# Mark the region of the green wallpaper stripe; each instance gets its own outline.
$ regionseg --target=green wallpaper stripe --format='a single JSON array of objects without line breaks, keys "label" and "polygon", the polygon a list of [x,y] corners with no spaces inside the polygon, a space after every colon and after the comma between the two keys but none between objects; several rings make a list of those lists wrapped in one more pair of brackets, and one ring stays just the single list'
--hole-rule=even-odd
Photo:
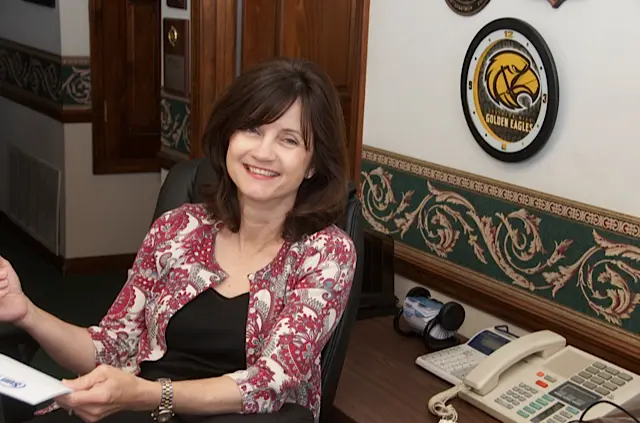
[{"label": "green wallpaper stripe", "polygon": [[62,57],[0,38],[0,85],[8,89],[16,90],[42,101],[65,108],[82,109],[91,109],[91,95],[90,62],[88,57]]},{"label": "green wallpaper stripe", "polygon": [[365,146],[362,155],[361,182],[364,219],[369,227],[393,236],[396,241],[488,276],[498,283],[509,284],[634,333],[640,333],[640,312],[635,312],[640,300],[640,220],[520,188]]},{"label": "green wallpaper stripe", "polygon": [[178,156],[189,157],[190,151],[190,109],[189,100],[171,95],[163,90],[161,93],[161,138],[163,149],[172,152],[177,153]]}]

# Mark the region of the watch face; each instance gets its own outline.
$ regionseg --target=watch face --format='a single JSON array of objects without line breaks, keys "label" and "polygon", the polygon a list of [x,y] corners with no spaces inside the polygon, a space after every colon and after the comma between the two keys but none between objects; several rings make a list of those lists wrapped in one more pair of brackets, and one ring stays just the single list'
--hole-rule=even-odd
[{"label": "watch face", "polygon": [[157,421],[161,423],[167,422],[168,421],[172,418],[174,414],[172,411],[168,410],[163,410],[159,412],[157,416]]},{"label": "watch face", "polygon": [[463,109],[467,123],[475,139],[486,152],[497,159],[514,162],[527,159],[541,149],[548,139],[554,127],[558,110],[559,96],[558,80],[554,61],[546,44],[538,32],[525,22],[515,19],[507,18],[494,21],[482,28],[473,40],[465,57],[461,79],[461,93]]}]

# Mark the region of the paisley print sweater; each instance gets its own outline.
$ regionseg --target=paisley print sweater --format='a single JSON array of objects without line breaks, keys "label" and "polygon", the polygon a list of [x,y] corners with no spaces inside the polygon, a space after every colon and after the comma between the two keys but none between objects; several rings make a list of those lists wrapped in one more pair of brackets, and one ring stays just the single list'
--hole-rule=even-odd
[{"label": "paisley print sweater", "polygon": [[[346,306],[356,265],[355,245],[345,232],[332,225],[298,242],[286,242],[270,264],[250,276],[249,308],[246,329],[246,369],[227,375],[237,383],[242,395],[243,413],[264,413],[277,411],[285,402],[295,402],[312,410],[317,422],[320,408],[321,380],[321,352],[334,330]],[[222,226],[221,222],[210,220],[203,204],[187,204],[164,214],[155,221],[142,243],[126,283],[108,312],[98,325],[88,328],[95,345],[97,364],[106,364],[137,374],[142,361],[160,359],[166,351],[165,331],[170,318],[182,307],[205,290],[221,283],[227,277],[215,260],[214,251],[216,235]]]}]

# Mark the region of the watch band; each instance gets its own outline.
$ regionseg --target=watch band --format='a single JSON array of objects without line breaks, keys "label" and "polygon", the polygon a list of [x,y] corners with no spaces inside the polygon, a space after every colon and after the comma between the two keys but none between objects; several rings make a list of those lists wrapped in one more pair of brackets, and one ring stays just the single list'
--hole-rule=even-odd
[{"label": "watch band", "polygon": [[160,378],[156,380],[161,384],[162,391],[161,392],[160,406],[152,413],[152,417],[157,421],[161,423],[166,422],[174,416],[173,409],[173,389],[171,380],[167,378]]}]

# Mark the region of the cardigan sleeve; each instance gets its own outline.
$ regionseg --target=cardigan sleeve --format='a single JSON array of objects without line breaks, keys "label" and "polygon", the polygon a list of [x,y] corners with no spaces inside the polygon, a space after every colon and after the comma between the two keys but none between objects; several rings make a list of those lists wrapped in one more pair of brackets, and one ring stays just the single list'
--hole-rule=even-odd
[{"label": "cardigan sleeve", "polygon": [[158,270],[156,262],[156,253],[158,249],[171,235],[172,230],[166,230],[175,225],[175,221],[179,219],[175,210],[166,213],[156,220],[145,237],[129,272],[126,282],[106,314],[101,320],[99,324],[88,328],[89,333],[92,338],[96,351],[96,365],[106,364],[126,370],[132,370],[135,366],[133,358],[139,349],[140,337],[146,328],[145,321],[145,310],[148,294],[158,278]]},{"label": "cardigan sleeve", "polygon": [[262,354],[248,369],[226,375],[236,381],[241,392],[243,413],[248,414],[278,411],[291,391],[299,387],[300,383],[309,376],[324,347],[333,333],[345,309],[354,276],[357,257],[354,244],[347,234],[335,228],[335,230],[325,232],[316,237],[305,250],[297,276],[295,287],[288,292],[284,307],[268,335]]}]

